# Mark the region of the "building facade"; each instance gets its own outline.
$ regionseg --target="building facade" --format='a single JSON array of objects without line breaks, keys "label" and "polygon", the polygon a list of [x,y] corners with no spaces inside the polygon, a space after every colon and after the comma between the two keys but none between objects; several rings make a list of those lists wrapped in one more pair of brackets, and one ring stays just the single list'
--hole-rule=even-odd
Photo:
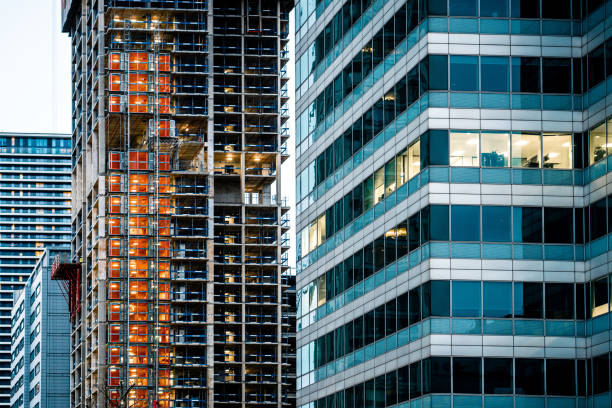
[{"label": "building facade", "polygon": [[610,259],[612,223],[612,154],[612,112],[608,95],[612,93],[612,35],[607,22],[612,14],[611,1],[485,0],[385,0],[303,1],[296,2],[297,298],[297,405],[301,407],[499,407],[610,407]]},{"label": "building facade", "polygon": [[11,408],[40,408],[44,407],[63,408],[69,405],[70,324],[67,304],[58,282],[52,282],[50,278],[50,267],[53,260],[48,249],[44,249],[23,288],[16,293],[11,314],[11,357]]},{"label": "building facade", "polygon": [[0,135],[0,407],[8,407],[10,398],[11,332],[11,322],[10,317],[13,296],[17,290],[23,288],[45,247],[54,254],[59,251],[69,249],[70,239],[70,135],[61,134],[1,133]]},{"label": "building facade", "polygon": [[108,407],[124,405],[134,407],[277,407],[294,405],[295,361],[294,317],[291,307],[295,294],[288,271],[288,207],[280,197],[281,165],[288,156],[287,51],[290,2],[271,0],[159,0],[63,1],[63,28],[72,38],[73,106],[73,179],[72,256],[53,270],[55,279],[67,280],[72,308],[71,360],[71,407]]}]

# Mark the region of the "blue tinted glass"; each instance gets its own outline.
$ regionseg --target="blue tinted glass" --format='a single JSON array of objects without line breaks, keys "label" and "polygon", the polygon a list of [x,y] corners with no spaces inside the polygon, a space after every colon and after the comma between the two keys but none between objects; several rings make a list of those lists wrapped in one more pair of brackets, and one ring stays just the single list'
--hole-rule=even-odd
[{"label": "blue tinted glass", "polygon": [[430,240],[441,241],[449,241],[449,217],[448,206],[444,205],[430,205]]},{"label": "blue tinted glass", "polygon": [[478,57],[474,56],[450,56],[450,68],[451,90],[456,91],[478,91]]},{"label": "blue tinted glass", "polygon": [[451,0],[449,6],[449,14],[452,16],[478,16],[478,0]]},{"label": "blue tinted glass", "polygon": [[451,224],[452,241],[480,241],[480,207],[476,206],[462,206],[451,206]]},{"label": "blue tinted glass", "polygon": [[509,92],[509,61],[507,57],[481,57],[481,90],[491,92]]},{"label": "blue tinted glass", "polygon": [[452,284],[452,313],[454,317],[480,317],[480,297],[480,282],[453,281]]},{"label": "blue tinted glass", "polygon": [[483,282],[483,313],[484,317],[498,317],[496,318],[512,317],[512,287],[510,282]]},{"label": "blue tinted glass", "polygon": [[513,238],[514,242],[525,242],[538,243],[542,242],[542,211],[541,207],[513,207],[514,216],[513,217]]},{"label": "blue tinted glass", "polygon": [[510,211],[511,207],[493,206],[482,206],[483,241],[492,242],[511,242],[511,230]]},{"label": "blue tinted glass", "polygon": [[480,5],[480,15],[483,17],[508,17],[508,0],[481,0]]}]

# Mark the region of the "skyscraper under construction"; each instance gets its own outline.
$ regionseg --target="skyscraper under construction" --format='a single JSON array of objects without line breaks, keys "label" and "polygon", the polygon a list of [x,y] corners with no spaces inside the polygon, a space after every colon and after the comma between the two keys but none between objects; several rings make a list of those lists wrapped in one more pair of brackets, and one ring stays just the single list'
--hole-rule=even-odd
[{"label": "skyscraper under construction", "polygon": [[288,207],[280,197],[281,165],[288,156],[285,145],[288,138],[287,82],[289,11],[293,2],[274,0],[62,0],[62,29],[72,37],[73,132],[72,137],[72,257],[55,261],[51,278],[61,280],[69,299],[72,323],[71,346],[71,407],[277,407],[294,405],[295,363],[294,279],[288,268]]}]

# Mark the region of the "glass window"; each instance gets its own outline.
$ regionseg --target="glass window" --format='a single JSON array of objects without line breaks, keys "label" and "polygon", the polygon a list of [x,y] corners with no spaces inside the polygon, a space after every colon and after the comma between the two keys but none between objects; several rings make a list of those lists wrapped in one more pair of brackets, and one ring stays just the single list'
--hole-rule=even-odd
[{"label": "glass window", "polygon": [[456,281],[452,281],[452,311],[453,317],[480,317],[481,305],[480,298],[481,300],[481,293],[480,282]]},{"label": "glass window", "polygon": [[477,133],[451,131],[450,136],[450,166],[479,166],[479,162],[478,158],[479,152],[479,134]]},{"label": "glass window", "polygon": [[[509,92],[509,59],[506,57],[490,57],[481,57],[481,90],[484,92]],[[496,0],[488,0],[492,2]]]},{"label": "glass window", "polygon": [[600,124],[589,131],[589,164],[592,164],[604,158],[607,154],[606,147],[606,131],[605,123]]},{"label": "glass window", "polygon": [[450,316],[450,285],[449,281],[431,281],[427,284],[429,284],[431,295],[430,307],[430,311],[432,316]]},{"label": "glass window", "polygon": [[543,287],[542,283],[534,282],[515,282],[514,287],[514,316],[517,318],[522,318],[541,319],[543,316]]},{"label": "glass window", "polygon": [[429,130],[422,135],[420,140],[421,158],[421,164],[420,168],[423,169],[431,165],[449,165],[449,150],[448,131],[444,130]]},{"label": "glass window", "polygon": [[542,211],[541,207],[513,207],[513,238],[514,242],[541,243],[542,241]]},{"label": "glass window", "polygon": [[510,164],[510,135],[507,133],[487,133],[483,132],[481,135],[482,147],[481,162],[483,167],[508,167]]},{"label": "glass window", "polygon": [[409,294],[409,324],[413,324],[419,322],[421,319],[421,314],[420,309],[421,305],[421,301],[420,297],[421,287],[410,289]]},{"label": "glass window", "polygon": [[544,243],[572,243],[573,229],[573,208],[544,207]]},{"label": "glass window", "polygon": [[588,53],[587,57],[588,87],[589,89],[601,82],[605,79],[605,71],[604,48],[604,44],[601,45]]},{"label": "glass window", "polygon": [[603,314],[608,313],[609,309],[608,296],[608,281],[607,277],[603,277],[592,282],[592,302],[591,300],[592,308],[592,317],[596,317]]},{"label": "glass window", "polygon": [[515,394],[532,395],[544,395],[544,360],[540,359],[515,358]]},{"label": "glass window", "polygon": [[449,16],[478,16],[478,0],[454,0],[450,1],[449,8]]},{"label": "glass window", "polygon": [[541,138],[540,134],[520,133],[512,133],[512,167],[519,167],[536,168],[540,167],[541,159],[541,150],[540,148]]},{"label": "glass window", "polygon": [[543,58],[542,63],[543,93],[571,93],[571,83],[572,79],[571,72],[571,59],[567,58]]},{"label": "glass window", "polygon": [[374,205],[378,203],[384,199],[384,179],[385,181],[384,174],[384,167],[379,168],[374,174]]},{"label": "glass window", "polygon": [[421,65],[421,75],[426,77],[421,79],[422,84],[421,85],[425,87],[424,91],[431,90],[448,90],[448,55],[429,55],[424,61],[424,65]]},{"label": "glass window", "polygon": [[396,162],[395,158],[385,164],[385,196],[387,196],[396,190]]},{"label": "glass window", "polygon": [[503,318],[512,317],[512,284],[509,282],[489,282],[487,281],[483,283],[483,313],[484,317]]},{"label": "glass window", "polygon": [[408,147],[408,179],[411,179],[419,173],[421,169],[420,145],[420,141],[417,141]]},{"label": "glass window", "polygon": [[451,55],[450,58],[450,69],[451,91],[478,91],[478,57],[474,56]]},{"label": "glass window", "polygon": [[453,393],[477,394],[481,393],[481,358],[477,357],[453,357]]},{"label": "glass window", "polygon": [[573,319],[574,315],[574,289],[573,284],[565,283],[546,283],[545,288],[545,319]]},{"label": "glass window", "polygon": [[604,355],[597,356],[593,358],[593,394],[598,395],[596,394],[606,393],[610,390],[609,375],[609,367],[610,367],[608,354],[602,354]]},{"label": "glass window", "polygon": [[[409,366],[405,366],[398,369],[398,385],[399,383],[398,392],[398,402],[408,401],[410,396],[409,395],[409,387],[406,387],[406,384],[410,384],[409,377]],[[362,407],[362,404],[360,400],[358,407]],[[350,407],[345,407],[348,408]]]},{"label": "glass window", "polygon": [[408,173],[407,170],[408,163],[407,152],[405,151],[396,157],[396,179],[397,187],[402,186],[407,180]]},{"label": "glass window", "polygon": [[451,391],[451,378],[450,357],[431,357],[423,361],[423,379],[425,392],[449,394]]},{"label": "glass window", "polygon": [[480,0],[480,17],[508,17],[508,0]]},{"label": "glass window", "polygon": [[606,197],[594,203],[589,206],[590,210],[590,224],[591,240],[596,239],[601,237],[607,233],[606,208]]},{"label": "glass window", "polygon": [[417,361],[417,362],[410,364],[410,376],[409,374],[410,380],[409,387],[410,395],[410,399],[418,398],[422,394],[421,369],[421,361]]},{"label": "glass window", "polygon": [[[571,0],[542,0],[542,18],[547,19],[571,19]],[[579,18],[577,15],[575,18]]]},{"label": "glass window", "polygon": [[418,248],[420,245],[420,213],[416,213],[416,214],[410,217],[408,221],[409,237],[409,250],[411,251]]},{"label": "glass window", "polygon": [[484,358],[484,394],[513,394],[513,362],[511,358]]},{"label": "glass window", "polygon": [[449,241],[449,213],[447,205],[430,205],[429,235],[429,239],[433,241]]},{"label": "glass window", "polygon": [[543,138],[543,168],[568,169],[572,169],[572,139],[571,134],[560,134],[544,133]]},{"label": "glass window", "polygon": [[566,359],[546,359],[546,389],[547,395],[556,395],[575,396],[575,365],[574,360]]},{"label": "glass window", "polygon": [[[519,92],[540,93],[540,59],[537,57],[512,57],[511,61],[512,67],[512,92]],[[534,2],[531,0],[526,0],[530,3]]]},{"label": "glass window", "polygon": [[490,242],[511,242],[511,207],[499,206],[482,206],[482,221],[483,241]]},{"label": "glass window", "polygon": [[480,241],[480,206],[473,206],[453,205],[451,208],[451,236],[453,241]]}]

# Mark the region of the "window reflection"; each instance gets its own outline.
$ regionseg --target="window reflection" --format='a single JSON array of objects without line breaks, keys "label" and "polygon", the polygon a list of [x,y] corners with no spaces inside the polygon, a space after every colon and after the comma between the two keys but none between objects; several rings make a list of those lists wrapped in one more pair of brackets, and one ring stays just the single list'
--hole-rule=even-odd
[{"label": "window reflection", "polygon": [[453,131],[450,135],[450,166],[478,166],[479,141],[479,137],[478,133],[460,132]]},{"label": "window reflection", "polygon": [[384,199],[384,167],[378,169],[374,174],[374,204],[376,204]]},{"label": "window reflection", "polygon": [[572,169],[572,145],[571,134],[559,134],[545,133],[543,136],[543,168]]},{"label": "window reflection", "polygon": [[541,160],[540,143],[540,134],[518,133],[512,133],[512,167],[518,167],[539,168]]},{"label": "window reflection", "polygon": [[606,134],[605,123],[603,123],[590,130],[589,135],[589,164],[592,164],[602,159],[606,156]]},{"label": "window reflection", "polygon": [[507,133],[482,133],[482,157],[481,155],[482,166],[493,167],[509,167],[510,147],[510,135]]},{"label": "window reflection", "polygon": [[415,176],[420,172],[421,159],[420,154],[420,140],[408,147],[408,178],[411,179]]}]

